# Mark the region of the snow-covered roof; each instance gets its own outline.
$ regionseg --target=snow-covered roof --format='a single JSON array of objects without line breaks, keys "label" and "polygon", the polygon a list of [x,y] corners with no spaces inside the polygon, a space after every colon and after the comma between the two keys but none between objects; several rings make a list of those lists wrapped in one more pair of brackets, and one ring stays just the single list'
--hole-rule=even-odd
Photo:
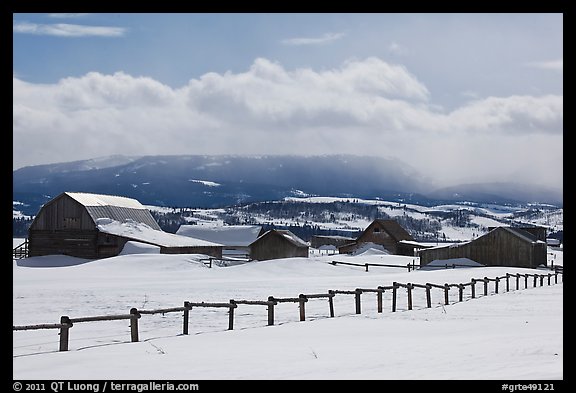
[{"label": "snow-covered roof", "polygon": [[281,236],[290,242],[298,247],[309,247],[309,244],[301,239],[290,231],[288,230],[283,230],[273,229],[268,231],[259,237],[254,241],[256,241],[264,237],[269,235],[271,233],[275,233]]},{"label": "snow-covered roof", "polygon": [[65,192],[65,194],[72,198],[81,204],[85,206],[112,206],[128,208],[135,209],[146,209],[140,202],[134,199],[125,197],[108,195],[98,194],[85,193],[71,192]]},{"label": "snow-covered roof", "polygon": [[276,231],[287,239],[294,244],[300,247],[309,247],[308,243],[304,241],[290,231],[288,230],[276,230]]},{"label": "snow-covered roof", "polygon": [[119,236],[146,243],[166,247],[221,247],[221,244],[210,242],[204,240],[187,237],[169,233],[154,229],[143,223],[132,221],[120,222],[106,218],[99,218],[96,223],[98,228],[101,232]]},{"label": "snow-covered roof", "polygon": [[187,225],[181,225],[176,234],[183,236],[193,237],[199,239],[222,244],[226,246],[247,247],[258,238],[261,231],[261,226],[249,225],[219,226]]},{"label": "snow-covered roof", "polygon": [[417,247],[426,248],[430,248],[430,246],[416,241],[404,240],[400,240],[399,243],[413,246]]},{"label": "snow-covered roof", "polygon": [[105,218],[120,222],[133,221],[145,224],[151,228],[157,230],[162,230],[151,214],[149,210],[138,201],[134,199],[125,197],[99,194],[71,192],[65,192],[63,194],[81,204],[85,209],[95,223],[100,219]]}]

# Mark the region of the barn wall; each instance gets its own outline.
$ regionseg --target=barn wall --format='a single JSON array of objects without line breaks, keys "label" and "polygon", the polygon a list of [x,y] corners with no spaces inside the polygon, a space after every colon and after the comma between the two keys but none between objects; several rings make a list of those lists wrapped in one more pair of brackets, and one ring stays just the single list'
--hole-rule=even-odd
[{"label": "barn wall", "polygon": [[535,268],[541,264],[546,265],[546,245],[543,243],[535,243],[521,238],[504,229],[496,229],[481,237],[469,243],[464,244],[452,247],[446,247],[434,249],[429,249],[420,251],[420,264],[425,265],[436,259],[440,260],[465,257],[489,266],[506,266]]},{"label": "barn wall", "polygon": [[99,232],[98,233],[97,242],[97,246],[98,258],[104,258],[116,256],[120,254],[125,245],[130,239],[115,235]]},{"label": "barn wall", "polygon": [[39,230],[30,230],[28,238],[29,242],[29,256],[55,255],[57,254],[68,255],[83,258],[91,259],[98,258],[97,245],[98,230],[86,230],[82,231],[76,230],[61,230],[57,231]]},{"label": "barn wall", "polygon": [[337,247],[345,245],[356,240],[352,238],[338,238],[326,236],[312,236],[310,242],[312,248],[318,248],[324,245],[332,245]]},{"label": "barn wall", "polygon": [[204,246],[202,247],[161,247],[160,252],[162,254],[203,254],[217,258],[222,258],[222,247],[212,246]]},{"label": "barn wall", "polygon": [[250,258],[256,260],[264,260],[295,257],[308,257],[308,247],[298,247],[282,236],[272,233],[251,244],[251,249]]},{"label": "barn wall", "polygon": [[358,239],[358,243],[370,242],[381,245],[392,253],[396,255],[396,242],[385,230],[379,223],[373,222]]},{"label": "barn wall", "polygon": [[30,229],[37,230],[91,230],[95,229],[95,224],[83,206],[71,198],[66,195],[61,196],[43,206],[31,225]]}]

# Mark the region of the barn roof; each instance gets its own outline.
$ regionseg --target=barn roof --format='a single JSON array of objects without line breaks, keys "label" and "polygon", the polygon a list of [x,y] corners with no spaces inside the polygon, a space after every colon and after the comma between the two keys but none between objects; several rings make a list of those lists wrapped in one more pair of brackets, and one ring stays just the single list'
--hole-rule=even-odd
[{"label": "barn roof", "polygon": [[87,212],[96,224],[98,219],[105,218],[120,222],[132,221],[145,224],[151,228],[157,230],[162,230],[151,214],[149,210],[144,207],[140,202],[134,199],[125,197],[108,195],[86,193],[70,192],[63,193],[73,199],[85,207]]},{"label": "barn roof", "polygon": [[496,229],[501,228],[511,233],[525,241],[530,242],[535,242],[539,241],[537,237],[533,234],[525,230],[519,228],[502,226],[501,227],[494,228]]},{"label": "barn roof", "polygon": [[291,232],[292,231],[286,230],[281,230],[273,229],[268,231],[256,239],[253,243],[269,235],[274,233],[280,236],[281,236],[287,240],[291,243],[298,247],[309,247],[308,243],[307,243]]},{"label": "barn roof", "polygon": [[101,218],[96,221],[99,230],[102,232],[138,241],[163,247],[221,247],[221,244],[210,242],[204,240],[187,237],[161,231],[162,230],[156,230],[142,223],[129,220],[125,222],[120,222],[105,218]]},{"label": "barn roof", "polygon": [[395,241],[408,240],[415,240],[397,221],[393,220],[388,220],[378,219],[374,221],[374,222],[380,225]]},{"label": "barn roof", "polygon": [[288,230],[276,230],[276,232],[280,234],[290,241],[290,242],[299,247],[308,247],[308,243],[307,243],[297,236],[290,231]]},{"label": "barn roof", "polygon": [[247,247],[257,239],[262,229],[262,226],[248,225],[214,226],[192,225],[181,225],[176,234],[218,243],[228,246]]},{"label": "barn roof", "polygon": [[65,194],[76,200],[78,202],[85,206],[112,206],[128,208],[139,209],[145,209],[145,207],[138,201],[134,199],[125,197],[108,195],[87,193],[71,192],[65,192]]}]

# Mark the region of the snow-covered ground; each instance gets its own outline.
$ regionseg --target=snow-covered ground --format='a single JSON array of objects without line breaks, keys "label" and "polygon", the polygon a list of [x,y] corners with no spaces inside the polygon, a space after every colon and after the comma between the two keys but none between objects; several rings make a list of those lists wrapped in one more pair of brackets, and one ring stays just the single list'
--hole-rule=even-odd
[{"label": "snow-covered ground", "polygon": [[[432,308],[426,308],[424,290],[413,290],[413,310],[407,311],[406,289],[399,290],[397,312],[391,313],[391,290],[384,293],[384,313],[377,313],[375,293],[362,294],[362,314],[355,315],[354,295],[337,295],[334,300],[335,318],[330,318],[327,299],[311,299],[306,305],[306,322],[300,322],[297,303],[282,303],[275,307],[275,326],[267,326],[266,306],[241,305],[236,309],[234,331],[228,331],[228,315],[224,309],[193,308],[190,314],[190,335],[182,336],[182,312],[141,316],[139,323],[140,343],[130,343],[130,331],[127,320],[76,323],[70,331],[69,352],[58,352],[58,330],[13,331],[13,379],[156,379],[160,380],[261,379],[452,379],[563,380],[563,285],[559,277],[559,284],[518,290],[504,291],[503,282],[497,295],[491,282],[489,295],[471,299],[469,288],[465,291],[464,302],[458,302],[458,290],[450,291],[450,305],[443,306],[443,291],[432,290]],[[59,322],[61,316],[77,317],[125,314],[133,307],[143,310],[182,306],[184,301],[227,302],[231,299],[265,300],[269,297],[296,297],[300,294],[326,293],[330,289],[350,290],[390,285],[394,282],[431,283],[461,283],[474,278],[502,276],[506,273],[535,273],[533,269],[486,267],[409,271],[405,268],[361,267],[329,264],[333,261],[407,265],[415,258],[367,252],[357,256],[342,255],[255,262],[235,266],[206,268],[199,260],[199,255],[132,254],[71,265],[74,259],[59,256],[32,258],[13,262],[13,325],[24,325]],[[563,265],[562,251],[549,251],[555,265]],[[43,258],[53,267],[36,267],[42,262]]]}]

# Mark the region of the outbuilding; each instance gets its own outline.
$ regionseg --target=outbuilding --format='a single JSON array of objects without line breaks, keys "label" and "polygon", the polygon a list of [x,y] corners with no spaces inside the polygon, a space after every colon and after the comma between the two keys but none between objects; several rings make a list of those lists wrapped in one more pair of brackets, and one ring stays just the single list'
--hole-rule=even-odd
[{"label": "outbuilding", "polygon": [[250,252],[250,244],[254,242],[258,237],[265,233],[263,227],[256,225],[229,225],[219,226],[197,225],[181,225],[176,234],[216,243],[223,245],[223,256],[242,258],[249,258]]},{"label": "outbuilding", "polygon": [[391,254],[413,256],[415,245],[408,242],[414,242],[414,238],[395,220],[390,220],[376,219],[371,223],[355,241],[339,247],[339,254],[352,254],[360,247],[365,244],[370,243],[381,246]]},{"label": "outbuilding", "polygon": [[268,231],[258,238],[250,246],[250,258],[254,260],[265,260],[285,258],[296,257],[309,257],[309,245],[291,232],[287,230],[278,230],[274,229]]},{"label": "outbuilding", "polygon": [[186,253],[203,254],[221,258],[223,245],[163,232],[147,208],[134,199],[118,196],[86,193],[64,192],[47,203],[41,208],[29,228],[28,247],[29,257],[56,254],[66,255],[89,259],[105,258],[118,255],[129,240],[161,247],[159,252],[167,254]]},{"label": "outbuilding", "polygon": [[469,242],[457,243],[447,246],[427,248],[419,251],[420,265],[424,266],[435,260],[444,260],[456,258],[467,258],[487,266],[503,266],[536,268],[541,265],[546,266],[547,262],[547,244],[532,233],[520,228],[500,226],[494,228],[487,233]]}]

